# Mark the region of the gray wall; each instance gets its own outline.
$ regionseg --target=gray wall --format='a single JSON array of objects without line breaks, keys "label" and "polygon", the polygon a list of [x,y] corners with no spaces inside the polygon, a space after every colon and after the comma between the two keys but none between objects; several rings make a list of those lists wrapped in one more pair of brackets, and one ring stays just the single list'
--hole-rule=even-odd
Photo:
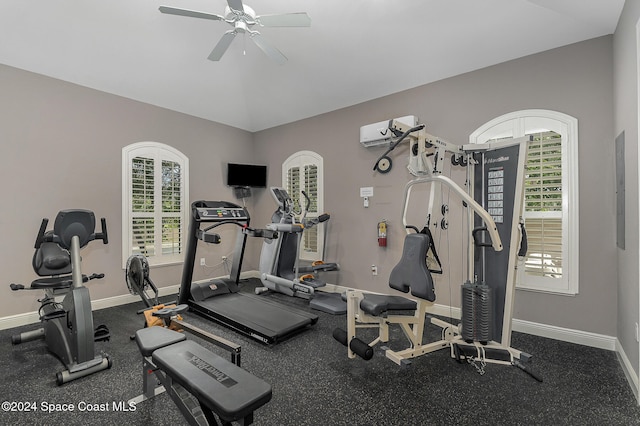
[{"label": "gray wall", "polygon": [[625,158],[626,206],[625,213],[626,245],[624,250],[618,250],[618,282],[617,297],[618,301],[617,336],[637,376],[640,361],[637,342],[635,338],[635,325],[639,320],[639,256],[638,241],[639,237],[638,218],[638,91],[638,51],[636,31],[636,25],[640,16],[640,0],[627,0],[614,37],[614,66],[615,94],[614,113],[615,119],[614,136],[619,135],[623,130],[625,134]]},{"label": "gray wall", "polygon": [[[403,235],[400,213],[404,185],[411,177],[405,168],[408,156],[406,147],[394,153],[394,167],[388,175],[372,173],[373,163],[383,149],[366,149],[359,145],[359,126],[403,115],[417,115],[431,133],[459,144],[468,143],[468,137],[479,126],[496,117],[515,110],[536,108],[555,110],[577,117],[579,124],[580,200],[580,293],[574,297],[517,291],[514,318],[607,335],[616,335],[617,296],[616,291],[615,207],[613,153],[613,83],[612,36],[607,36],[568,46],[483,69],[291,124],[263,131],[255,134],[256,154],[271,166],[271,181],[278,181],[280,171],[276,166],[296,150],[312,149],[324,157],[325,208],[332,216],[328,239],[327,260],[339,262],[342,270],[330,279],[342,285],[383,292],[389,290],[386,279],[399,257]],[[450,274],[438,277],[436,283],[437,303],[447,304],[450,299],[459,307],[459,286],[462,282],[461,219],[452,212],[448,235],[436,236],[441,258]],[[383,249],[376,246],[376,223],[383,218],[390,221],[389,248]],[[359,196],[359,187],[374,186],[371,208],[365,209]],[[255,197],[261,213],[266,202],[273,206],[267,195]],[[379,275],[373,278],[369,269],[372,264],[379,265]],[[451,211],[460,210],[453,195],[450,202]],[[453,177],[463,184],[463,175],[453,172]]]},{"label": "gray wall", "polygon": [[[104,272],[107,278],[88,284],[94,300],[127,293],[121,262],[121,148],[138,141],[154,141],[168,144],[182,151],[190,160],[190,199],[233,199],[231,192],[224,184],[224,163],[231,161],[241,162],[251,155],[252,134],[248,132],[16,69],[0,65],[0,156],[4,163],[0,171],[0,179],[4,186],[3,212],[0,218],[0,234],[3,238],[0,259],[3,283],[0,309],[2,317],[37,310],[39,293],[31,292],[9,292],[9,282],[27,283],[34,278],[31,262],[35,237],[43,217],[53,220],[59,210],[67,208],[86,208],[94,211],[97,217],[107,217],[110,244],[92,243],[82,251],[84,272]],[[152,270],[152,279],[160,286],[179,284],[182,267],[178,265]],[[195,278],[224,273],[196,266]],[[207,264],[216,264],[220,258],[217,253],[203,251],[208,256]]]},{"label": "gray wall", "polygon": [[[4,93],[0,105],[0,150],[5,163],[0,176],[7,187],[0,226],[4,239],[0,267],[6,282],[28,282],[33,276],[30,264],[33,241],[42,216],[53,217],[58,210],[71,207],[89,208],[109,220],[111,241],[107,247],[95,243],[83,252],[85,271],[100,271],[108,274],[103,284],[90,284],[94,300],[126,293],[121,266],[121,147],[134,142],[149,140],[171,144],[191,158],[191,199],[234,199],[223,181],[223,163],[230,161],[253,161],[269,165],[270,184],[280,183],[280,163],[294,152],[303,149],[315,150],[325,158],[325,209],[332,214],[326,259],[339,261],[343,270],[326,275],[329,281],[346,286],[387,292],[386,278],[399,257],[403,235],[400,218],[401,189],[410,177],[406,169],[407,147],[397,150],[393,170],[387,175],[374,174],[371,169],[382,149],[363,149],[358,142],[359,126],[401,115],[416,114],[432,133],[462,145],[477,127],[499,115],[515,110],[537,108],[556,110],[579,118],[580,143],[580,294],[572,297],[517,291],[515,318],[608,335],[617,335],[617,315],[614,170],[613,151],[613,37],[603,37],[487,68],[337,111],[254,134],[0,65],[0,87]],[[438,303],[458,305],[458,285],[463,281],[459,203],[452,197],[449,233],[435,237],[448,274],[437,278]],[[24,292],[0,298],[4,316],[37,310],[34,294]],[[265,190],[257,190],[248,203],[257,226],[267,222],[275,206]],[[162,286],[179,283],[180,265],[153,270],[153,278]],[[376,223],[383,218],[390,222],[388,249],[376,247]],[[363,208],[358,188],[373,185],[375,192],[368,209]],[[246,269],[255,269],[259,245],[253,242]],[[222,273],[196,267],[196,278]],[[222,251],[204,251],[214,264]],[[370,265],[379,265],[379,276],[371,277]],[[445,170],[461,183],[461,172]],[[412,220],[417,223],[424,220],[415,209]]]}]

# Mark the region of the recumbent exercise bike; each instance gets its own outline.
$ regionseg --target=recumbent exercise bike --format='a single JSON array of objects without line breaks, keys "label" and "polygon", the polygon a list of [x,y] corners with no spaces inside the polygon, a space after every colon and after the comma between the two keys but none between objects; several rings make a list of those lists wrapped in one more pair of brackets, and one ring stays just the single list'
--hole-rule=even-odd
[{"label": "recumbent exercise bike", "polygon": [[[105,274],[82,275],[80,250],[93,240],[102,240],[104,244],[108,243],[106,220],[101,218],[101,232],[95,233],[95,217],[92,211],[76,209],[60,211],[55,220],[53,230],[45,231],[49,220],[43,219],[35,243],[35,251],[32,262],[33,269],[40,278],[32,281],[29,287],[19,284],[10,284],[11,290],[44,290],[45,296],[40,302],[39,315],[44,327],[12,336],[13,345],[44,338],[48,350],[58,357],[67,369],[56,374],[56,381],[58,385],[110,368],[113,364],[108,356],[95,353],[94,342],[108,340],[110,336],[108,328],[102,325],[94,329],[90,295],[84,284],[90,280],[103,278]],[[56,302],[56,296],[64,296],[62,302]]]}]

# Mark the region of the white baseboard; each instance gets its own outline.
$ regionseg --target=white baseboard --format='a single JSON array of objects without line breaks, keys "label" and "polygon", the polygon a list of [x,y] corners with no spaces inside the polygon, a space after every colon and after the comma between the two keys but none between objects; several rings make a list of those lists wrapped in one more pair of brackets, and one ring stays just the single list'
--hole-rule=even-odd
[{"label": "white baseboard", "polygon": [[615,343],[617,356],[622,367],[629,384],[639,405],[640,405],[640,397],[639,380],[638,376],[635,371],[624,350],[618,339],[616,339]]},{"label": "white baseboard", "polygon": [[[7,329],[31,324],[40,323],[38,311],[24,313],[5,317],[0,317],[0,330]],[[125,294],[91,301],[93,311],[141,301],[139,295]],[[160,288],[158,289],[160,297],[174,294],[178,294],[180,285],[173,285]],[[256,271],[241,272],[241,279],[252,278],[258,278],[260,274]],[[207,281],[209,279],[197,281]]]},{"label": "white baseboard", "polygon": [[512,329],[515,331],[563,341],[612,351],[616,351],[616,337],[583,331],[537,323],[516,319],[514,319]]},{"label": "white baseboard", "polygon": [[[614,337],[583,331],[570,329],[516,319],[513,319],[513,331],[515,331],[558,340],[614,351],[618,351],[617,339]],[[29,312],[0,318],[0,330],[6,329],[39,322],[39,316],[37,312]],[[92,310],[98,310],[139,301],[139,296],[127,294],[92,301]],[[429,312],[436,315],[461,319],[461,309],[444,305],[434,304]],[[164,296],[178,293],[180,285],[166,286],[159,289],[160,296]],[[343,292],[351,288],[331,284],[327,284],[325,290],[331,292]],[[258,271],[248,271],[241,274],[241,278],[258,278],[260,275]]]},{"label": "white baseboard", "polygon": [[[512,330],[519,332],[562,341],[613,351],[617,351],[615,337],[583,331],[554,326],[517,319],[513,319],[512,326]],[[427,310],[431,314],[460,320],[461,316],[461,309],[456,307],[452,307],[445,305],[435,304]],[[334,292],[342,292],[347,290],[347,287],[332,285],[327,285],[327,290]]]}]

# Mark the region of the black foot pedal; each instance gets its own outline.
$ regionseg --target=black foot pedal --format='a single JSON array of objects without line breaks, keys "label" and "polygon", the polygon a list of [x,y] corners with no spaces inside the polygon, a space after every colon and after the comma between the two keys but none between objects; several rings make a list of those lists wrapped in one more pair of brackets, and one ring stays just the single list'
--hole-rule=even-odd
[{"label": "black foot pedal", "polygon": [[94,331],[94,341],[96,342],[105,341],[109,341],[110,339],[110,332],[107,326],[105,325],[99,325]]}]

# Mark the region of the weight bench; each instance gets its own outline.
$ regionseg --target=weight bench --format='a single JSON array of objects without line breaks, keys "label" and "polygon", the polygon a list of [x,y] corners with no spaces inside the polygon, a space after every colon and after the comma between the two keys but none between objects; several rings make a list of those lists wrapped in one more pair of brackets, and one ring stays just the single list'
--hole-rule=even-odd
[{"label": "weight bench", "polygon": [[[332,336],[348,348],[348,357],[353,359],[357,355],[368,361],[373,357],[373,346],[381,342],[389,342],[389,324],[398,324],[411,344],[403,351],[396,351],[383,347],[386,357],[392,360],[399,365],[407,365],[412,358],[447,347],[457,331],[457,327],[431,316],[430,322],[443,328],[443,339],[429,344],[422,343],[427,307],[435,301],[435,295],[432,277],[426,263],[426,258],[431,242],[430,234],[416,233],[405,236],[402,258],[392,271],[389,280],[389,286],[394,289],[414,296],[416,300],[409,299],[401,296],[368,294],[355,290],[350,290],[346,293],[347,307],[347,330],[335,329]],[[356,337],[356,330],[362,328],[378,328],[378,336],[368,344]]]},{"label": "weight bench", "polygon": [[[129,404],[142,402],[166,391],[178,407],[190,425],[218,425],[216,414],[225,426],[235,421],[244,426],[253,423],[253,412],[272,399],[272,389],[270,385],[233,363],[226,360],[193,341],[186,340],[184,334],[161,327],[151,327],[136,331],[135,339],[143,358],[143,394],[130,400]],[[150,376],[154,372],[162,387]]]}]

